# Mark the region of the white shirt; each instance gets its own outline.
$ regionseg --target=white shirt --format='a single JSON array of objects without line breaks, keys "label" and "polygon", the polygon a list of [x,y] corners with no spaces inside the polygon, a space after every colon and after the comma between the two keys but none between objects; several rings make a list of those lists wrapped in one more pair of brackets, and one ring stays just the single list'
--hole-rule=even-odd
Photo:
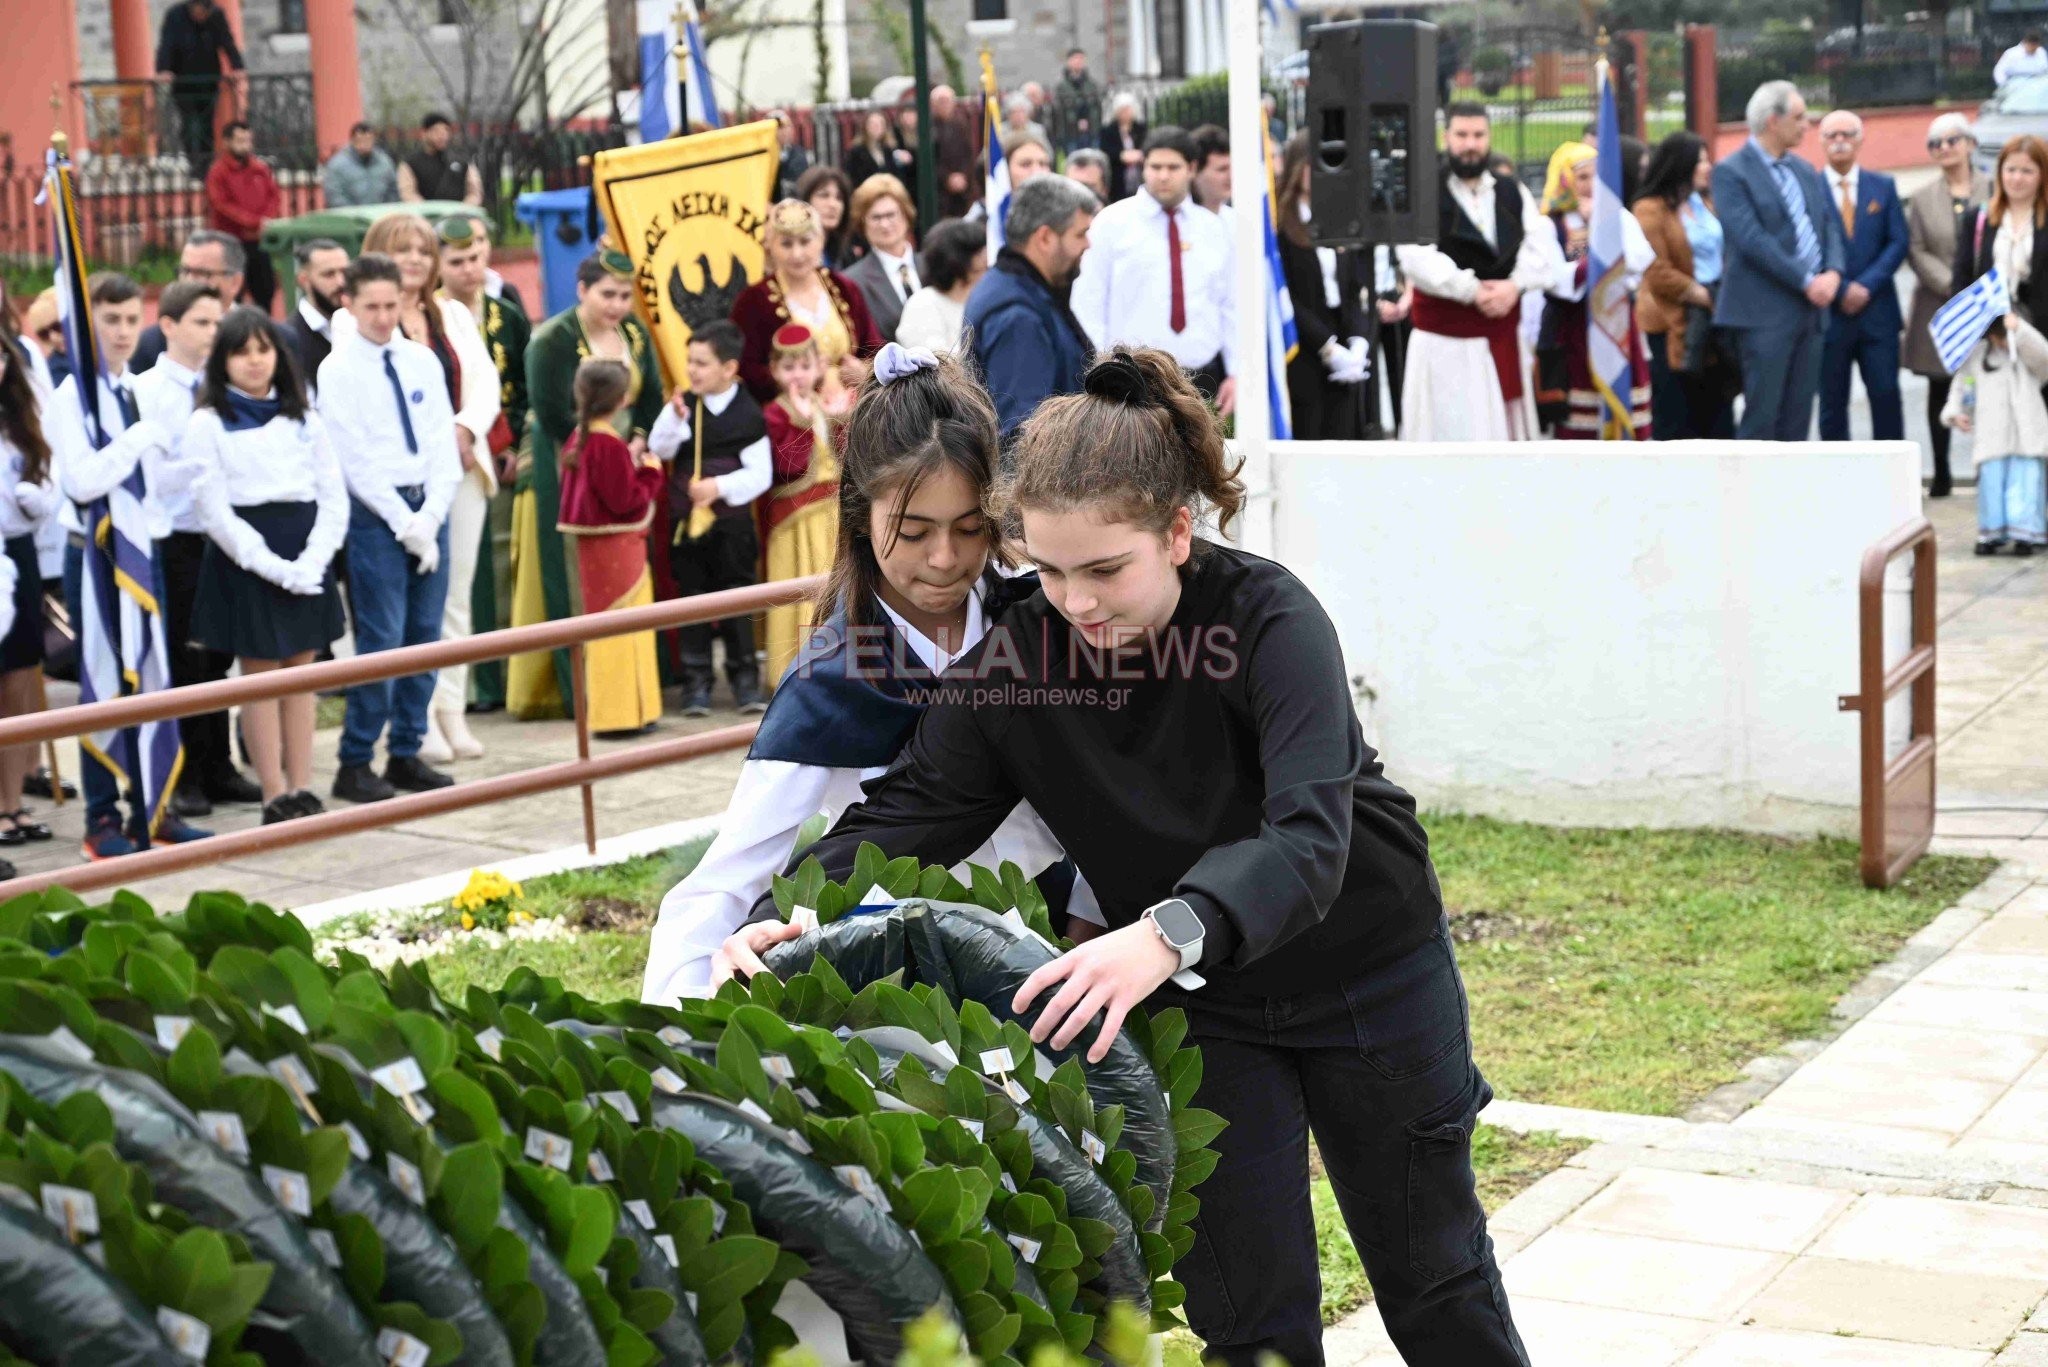
[{"label": "white shirt", "polygon": [[[202,374],[177,363],[166,350],[149,370],[135,377],[134,391],[141,416],[161,424],[169,438],[168,460],[183,466],[182,441],[190,422]],[[189,467],[180,469],[177,476],[160,482],[146,458],[145,473],[168,515],[173,532],[200,533],[205,529],[196,505]]]},{"label": "white shirt", "polygon": [[30,484],[23,481],[24,455],[4,435],[0,433],[0,479],[4,479],[4,488],[0,488],[0,540],[35,534],[59,501],[47,469],[41,482]]},{"label": "white shirt", "polygon": [[1180,240],[1185,326],[1178,334],[1171,327],[1171,278],[1165,209],[1144,190],[1105,208],[1095,217],[1071,296],[1071,306],[1098,353],[1120,343],[1161,348],[1190,370],[1207,364],[1221,355],[1225,374],[1235,374],[1235,332],[1232,281],[1232,251],[1228,231],[1220,218],[1186,199],[1173,213]]},{"label": "white shirt", "polygon": [[195,475],[195,508],[208,535],[239,567],[279,584],[284,560],[270,551],[261,533],[238,514],[235,508],[272,503],[316,503],[316,521],[298,561],[324,570],[343,544],[349,519],[348,493],[339,463],[327,439],[321,417],[311,413],[301,422],[280,415],[261,427],[229,432],[216,411],[209,407],[194,414],[184,437],[183,459]]},{"label": "white shirt", "polygon": [[[448,400],[444,371],[430,350],[395,333],[386,346],[375,346],[354,329],[337,326],[334,349],[319,371],[319,410],[350,495],[380,517],[396,536],[414,515],[399,489],[418,486],[425,490],[421,511],[442,523],[463,473],[454,439],[454,415]],[[417,451],[409,450],[398,404],[384,361],[388,353],[407,403]]]},{"label": "white shirt", "polygon": [[2026,51],[2024,44],[2016,44],[2002,55],[1994,67],[1994,79],[1996,86],[2002,87],[2010,80],[2016,77],[2027,76],[2048,72],[2048,44],[2040,47],[2030,54]]},{"label": "white shirt", "polygon": [[133,377],[124,372],[120,377],[98,379],[100,420],[111,439],[105,447],[95,448],[88,435],[77,373],[66,377],[54,397],[44,435],[51,445],[55,480],[64,497],[59,506],[59,517],[68,532],[82,533],[84,524],[76,506],[107,496],[141,461],[145,482],[144,513],[151,538],[160,540],[171,532],[170,518],[161,500],[160,484],[178,476],[166,460],[170,438],[161,425],[143,416],[132,428],[126,425],[119,395],[124,389],[132,396]]},{"label": "white shirt", "polygon": [[[1521,203],[1522,237],[1510,279],[1523,292],[1547,290],[1556,280],[1556,262],[1561,261],[1555,229],[1524,186],[1512,183]],[[1476,298],[1480,281],[1472,271],[1459,267],[1435,245],[1404,244],[1395,248],[1398,266],[1417,290],[1470,306]],[[1497,242],[1494,191],[1496,181],[1489,171],[1470,183],[1453,174],[1447,184],[1450,196],[1490,246]]]},{"label": "white shirt", "polygon": [[298,300],[297,311],[308,327],[331,342],[333,338],[333,316],[322,313],[312,300],[310,295],[302,294]]},{"label": "white shirt", "polygon": [[[721,500],[731,507],[738,507],[751,502],[767,491],[773,480],[772,453],[768,439],[764,436],[741,450],[741,469],[714,478]],[[690,438],[692,429],[688,415],[678,413],[673,403],[665,403],[648,436],[648,448],[663,461],[673,463],[678,459],[682,444]],[[722,415],[739,393],[739,386],[735,384],[716,394],[703,397],[702,403],[714,415]]]},{"label": "white shirt", "polygon": [[[470,431],[478,457],[476,464],[488,493],[496,493],[496,478],[487,457],[489,432],[502,411],[501,379],[474,317],[460,302],[439,296],[432,303],[439,310],[445,335],[456,357],[460,374],[460,396],[452,418],[455,424]],[[341,337],[357,332],[353,315],[343,308],[330,319],[330,337],[338,344]]]},{"label": "white shirt", "polygon": [[[719,832],[692,873],[665,896],[652,934],[642,1000],[672,1004],[681,996],[707,993],[712,955],[747,920],[756,901],[789,860],[801,825],[822,810],[830,821],[863,799],[861,785],[887,768],[838,769],[772,760],[748,760],[743,766]],[[966,861],[995,870],[1007,859],[1034,877],[1062,858],[1064,852],[1029,805],[1020,803],[983,847]],[[883,603],[882,608],[925,666],[939,670],[952,659]],[[1068,912],[1103,925],[1107,922],[1084,881],[1077,876]],[[961,654],[971,648],[987,630],[978,592],[970,596]]]},{"label": "white shirt", "polygon": [[935,287],[923,287],[906,302],[897,327],[895,341],[907,348],[923,347],[936,352],[963,353],[964,302],[953,299]]},{"label": "white shirt", "polygon": [[[1831,204],[1839,216],[1845,189],[1852,214],[1857,203],[1860,180],[1860,167],[1853,165],[1847,173],[1837,173],[1830,167],[1823,171]],[[2048,55],[2048,48],[2043,48],[2044,55]]]},{"label": "white shirt", "polygon": [[[891,286],[896,289],[900,299],[906,301],[922,287],[913,253],[907,252],[899,256],[893,256],[878,249],[872,249],[872,255],[878,259]],[[904,288],[903,273],[906,269],[909,273],[910,287]]]}]

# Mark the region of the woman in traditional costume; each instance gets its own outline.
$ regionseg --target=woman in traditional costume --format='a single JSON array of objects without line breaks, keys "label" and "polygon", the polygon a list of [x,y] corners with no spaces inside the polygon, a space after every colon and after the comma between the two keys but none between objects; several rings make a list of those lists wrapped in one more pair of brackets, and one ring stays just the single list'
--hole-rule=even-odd
[{"label": "woman in traditional costume", "polygon": [[869,360],[883,344],[859,288],[844,276],[819,264],[824,232],[814,207],[791,199],[775,206],[770,215],[765,242],[770,274],[747,289],[734,304],[732,319],[745,337],[740,376],[757,401],[767,405],[778,393],[770,367],[773,337],[784,324],[797,321],[810,329],[825,367],[818,390],[828,412],[842,412],[868,371]]},{"label": "woman in traditional costume", "polygon": [[[778,385],[778,396],[763,408],[771,449],[773,484],[759,506],[765,583],[830,572],[835,556],[839,475],[834,419],[824,408],[816,388],[823,366],[814,336],[805,325],[791,322],[774,333],[771,368]],[[809,631],[813,611],[807,602],[768,609],[766,637],[769,681],[777,683],[794,660]]]},{"label": "woman in traditional costume", "polygon": [[[619,430],[630,423],[631,370],[620,361],[595,357],[580,364],[572,386],[578,411],[578,427],[561,449],[562,489],[558,530],[574,539],[582,610],[587,614],[644,606],[655,601],[646,534],[666,479],[660,459],[628,446]],[[587,724],[603,738],[622,738],[650,728],[660,718],[662,703],[653,630],[591,641],[586,647]]]},{"label": "woman in traditional costume", "polygon": [[[709,992],[736,966],[719,952],[791,853],[800,827],[820,811],[831,816],[861,801],[861,785],[894,762],[925,708],[921,699],[940,673],[984,636],[1009,607],[1036,592],[1037,579],[1003,575],[999,532],[986,506],[997,472],[998,427],[988,395],[960,361],[891,346],[878,356],[875,377],[847,422],[838,508],[837,557],[818,606],[821,622],[776,692],[744,764],[718,835],[690,875],[665,896],[651,940],[642,1000],[667,1003]],[[1007,860],[1035,878],[1059,918],[1101,924],[1095,901],[1028,805],[1018,805],[968,861],[994,870]]]},{"label": "woman in traditional costume", "polygon": [[[1596,149],[1581,142],[1559,149],[1568,163],[1573,205],[1550,215],[1569,270],[1549,291],[1538,348],[1537,401],[1557,440],[1650,439],[1651,390],[1647,354],[1636,318],[1634,295],[1656,256],[1634,215],[1623,209],[1619,212],[1624,259],[1609,266],[1620,278],[1605,284],[1590,278],[1592,217],[1597,163]],[[1611,376],[1596,378],[1590,357],[1589,308],[1602,308],[1601,327],[1627,365],[1618,387]],[[1616,404],[1626,411],[1625,427]]]},{"label": "woman in traditional costume", "polygon": [[[580,598],[572,589],[570,565],[557,524],[561,495],[558,451],[577,426],[573,381],[582,360],[600,356],[623,362],[629,371],[629,425],[622,435],[637,455],[645,450],[646,437],[662,407],[663,395],[652,340],[644,325],[632,313],[634,295],[631,260],[613,248],[603,247],[578,266],[578,303],[535,329],[526,353],[527,390],[531,406],[530,455],[521,458],[515,489],[513,533],[513,626],[524,626],[575,615]],[[508,710],[521,719],[560,718],[573,710],[568,651],[513,656],[508,667]]]}]

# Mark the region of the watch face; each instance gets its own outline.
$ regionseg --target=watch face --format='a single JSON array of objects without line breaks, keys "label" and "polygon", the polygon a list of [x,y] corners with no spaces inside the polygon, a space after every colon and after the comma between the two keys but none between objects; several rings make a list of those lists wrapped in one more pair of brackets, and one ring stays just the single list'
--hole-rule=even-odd
[{"label": "watch face", "polygon": [[1151,909],[1151,914],[1170,944],[1178,948],[1192,944],[1204,938],[1203,924],[1184,900],[1174,899],[1159,904]]}]

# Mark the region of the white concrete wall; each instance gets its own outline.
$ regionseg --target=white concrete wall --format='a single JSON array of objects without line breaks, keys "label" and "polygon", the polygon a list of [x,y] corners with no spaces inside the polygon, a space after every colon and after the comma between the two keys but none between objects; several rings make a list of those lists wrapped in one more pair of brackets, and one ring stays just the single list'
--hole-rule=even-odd
[{"label": "white concrete wall", "polygon": [[1275,555],[1314,588],[1337,622],[1367,732],[1394,776],[1427,806],[1563,824],[1722,826],[1771,831],[1855,834],[1857,805],[1857,722],[1835,699],[1857,689],[1857,575],[1863,550],[1920,513],[1919,453],[1911,443],[1701,444],[1274,444],[1271,469]]}]

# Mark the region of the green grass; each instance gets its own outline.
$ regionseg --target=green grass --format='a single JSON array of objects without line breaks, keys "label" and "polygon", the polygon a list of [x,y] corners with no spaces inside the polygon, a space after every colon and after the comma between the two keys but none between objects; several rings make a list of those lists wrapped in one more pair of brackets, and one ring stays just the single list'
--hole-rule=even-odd
[{"label": "green grass", "polygon": [[[4,284],[6,298],[19,309],[29,300],[53,283],[53,264],[48,259],[0,255],[0,284]],[[126,266],[109,266],[103,268],[120,270],[144,286],[168,284],[177,278],[177,255],[169,252],[153,252]]]},{"label": "green grass", "polygon": [[1475,1051],[1498,1094],[1518,1099],[1625,1112],[1672,1114],[1725,1081],[1752,1057],[1822,1029],[1834,1000],[1992,869],[1991,859],[1925,857],[1896,889],[1873,893],[1858,881],[1856,845],[1842,840],[1797,841],[1716,831],[1562,830],[1438,814],[1427,821],[1471,1001]]}]

